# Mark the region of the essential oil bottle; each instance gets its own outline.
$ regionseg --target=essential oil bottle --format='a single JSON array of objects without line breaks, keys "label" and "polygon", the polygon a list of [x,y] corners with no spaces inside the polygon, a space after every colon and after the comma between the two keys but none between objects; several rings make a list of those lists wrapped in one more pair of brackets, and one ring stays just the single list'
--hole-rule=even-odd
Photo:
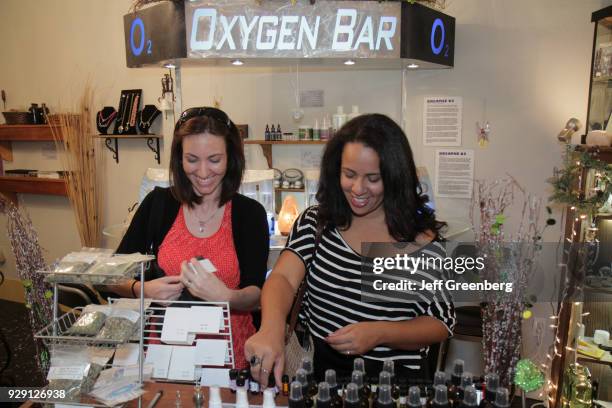
[{"label": "essential oil bottle", "polygon": [[290,388],[288,404],[289,408],[306,408],[304,397],[302,391],[302,385],[299,381],[295,381],[291,383]]}]

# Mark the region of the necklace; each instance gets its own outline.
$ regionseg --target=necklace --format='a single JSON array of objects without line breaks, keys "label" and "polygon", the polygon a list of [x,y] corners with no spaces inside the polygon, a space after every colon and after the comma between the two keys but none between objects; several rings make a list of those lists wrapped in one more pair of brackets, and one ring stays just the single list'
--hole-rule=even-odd
[{"label": "necklace", "polygon": [[138,108],[139,101],[140,95],[136,94],[132,102],[132,106],[131,109],[132,109],[129,122],[129,126],[131,127],[135,127],[136,123],[136,115]]},{"label": "necklace", "polygon": [[122,109],[121,117],[119,120],[120,126],[119,124],[118,131],[120,134],[123,133],[124,128],[123,123],[125,120],[125,116],[127,112],[128,101],[127,103],[128,94],[124,94],[123,96],[122,94],[123,102],[123,106],[120,105],[121,111]]},{"label": "necklace", "polygon": [[98,115],[97,122],[100,127],[108,127],[117,114],[117,113],[113,108],[113,110],[105,119],[103,116],[103,112],[99,111]]},{"label": "necklace", "polygon": [[145,112],[144,108],[141,114],[139,124],[140,128],[143,129],[147,129],[151,126],[151,122],[155,120],[158,115],[159,111],[155,108],[150,116],[145,120],[144,119]]},{"label": "necklace", "polygon": [[198,229],[199,233],[203,233],[206,226],[213,218],[217,213],[221,207],[218,207],[209,217],[204,220],[200,219],[195,211],[192,211],[194,215],[198,222],[199,227]]}]

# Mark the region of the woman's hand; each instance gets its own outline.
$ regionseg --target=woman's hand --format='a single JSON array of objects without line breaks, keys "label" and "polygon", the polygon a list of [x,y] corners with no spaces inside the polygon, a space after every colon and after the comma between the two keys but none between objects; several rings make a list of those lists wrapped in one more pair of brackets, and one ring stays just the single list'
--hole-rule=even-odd
[{"label": "woman's hand", "polygon": [[180,279],[182,283],[192,295],[205,301],[218,302],[230,302],[233,292],[213,273],[208,272],[202,267],[197,259],[193,258],[189,261],[184,261],[181,265],[181,272]]},{"label": "woman's hand", "polygon": [[179,276],[166,276],[145,282],[144,293],[146,298],[150,298],[158,300],[175,300],[179,298],[184,288]]},{"label": "woman's hand", "polygon": [[330,346],[340,353],[348,355],[359,355],[364,354],[380,344],[377,329],[378,322],[361,322],[350,324],[332,333],[325,339]]},{"label": "woman's hand", "polygon": [[274,373],[276,384],[282,384],[282,377],[284,366],[285,354],[284,333],[282,329],[276,332],[269,330],[262,329],[249,338],[245,344],[245,357],[251,365],[251,374],[264,388],[267,386],[270,373]]}]

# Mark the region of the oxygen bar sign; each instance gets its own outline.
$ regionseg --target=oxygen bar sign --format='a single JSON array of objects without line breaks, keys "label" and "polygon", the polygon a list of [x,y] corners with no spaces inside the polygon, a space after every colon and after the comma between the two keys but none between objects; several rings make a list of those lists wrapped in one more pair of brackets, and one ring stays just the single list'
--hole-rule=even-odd
[{"label": "oxygen bar sign", "polygon": [[321,1],[314,4],[299,2],[294,6],[272,2],[263,2],[259,5],[252,1],[214,2],[205,1],[191,1],[185,3],[186,37],[188,58],[229,57],[279,57],[283,58],[328,57],[400,58],[400,26],[401,10],[400,3],[384,3],[364,1]]}]

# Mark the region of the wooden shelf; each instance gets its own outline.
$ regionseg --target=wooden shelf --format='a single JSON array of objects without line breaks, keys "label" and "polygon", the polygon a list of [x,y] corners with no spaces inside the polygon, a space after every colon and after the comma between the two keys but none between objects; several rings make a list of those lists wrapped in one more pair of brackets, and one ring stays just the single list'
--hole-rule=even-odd
[{"label": "wooden shelf", "polygon": [[277,192],[303,192],[306,190],[302,187],[303,188],[282,188],[280,187],[273,189]]},{"label": "wooden shelf", "polygon": [[37,194],[63,196],[67,196],[67,187],[64,179],[56,179],[35,177],[23,176],[0,176],[0,192],[4,194],[15,203],[17,202],[16,193]]},{"label": "wooden shelf", "polygon": [[263,153],[268,163],[269,168],[273,168],[272,151],[272,146],[275,145],[323,145],[327,143],[327,140],[284,140],[276,141],[256,140],[253,139],[249,140],[244,140],[244,144],[253,144],[262,145]]},{"label": "wooden shelf", "polygon": [[316,145],[323,144],[327,143],[327,140],[283,140],[277,141],[255,140],[244,140],[244,144],[248,144],[271,145]]},{"label": "wooden shelf", "polygon": [[0,141],[54,141],[52,130],[50,125],[0,125]]},{"label": "wooden shelf", "polygon": [[0,159],[11,161],[13,160],[12,147],[11,142],[20,141],[27,141],[42,142],[54,141],[52,130],[50,125],[0,125]]}]

